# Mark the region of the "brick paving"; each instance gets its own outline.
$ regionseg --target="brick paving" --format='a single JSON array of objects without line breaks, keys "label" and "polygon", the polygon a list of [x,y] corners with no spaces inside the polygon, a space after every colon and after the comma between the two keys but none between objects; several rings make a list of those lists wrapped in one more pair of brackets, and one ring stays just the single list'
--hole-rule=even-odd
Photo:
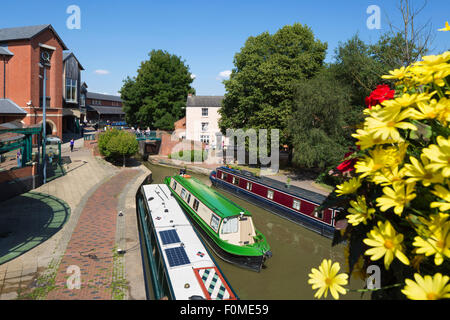
[{"label": "brick paving", "polygon": [[[113,254],[115,243],[116,227],[119,197],[126,185],[136,177],[138,170],[130,169],[124,169],[100,186],[87,201],[80,216],[76,227],[72,235],[57,271],[55,282],[56,288],[49,293],[47,300],[112,300]],[[69,266],[79,266],[81,273],[81,289],[68,289],[66,283],[71,274],[67,273]]]}]

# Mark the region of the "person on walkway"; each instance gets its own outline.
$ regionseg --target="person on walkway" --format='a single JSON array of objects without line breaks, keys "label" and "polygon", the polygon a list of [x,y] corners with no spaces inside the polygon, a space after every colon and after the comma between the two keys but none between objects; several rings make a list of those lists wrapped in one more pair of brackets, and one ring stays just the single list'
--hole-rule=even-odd
[{"label": "person on walkway", "polygon": [[22,158],[21,149],[18,149],[17,154],[16,153],[17,164],[18,168],[21,168],[22,166]]},{"label": "person on walkway", "polygon": [[71,139],[70,144],[70,148],[71,152],[73,152],[74,144],[74,139]]}]

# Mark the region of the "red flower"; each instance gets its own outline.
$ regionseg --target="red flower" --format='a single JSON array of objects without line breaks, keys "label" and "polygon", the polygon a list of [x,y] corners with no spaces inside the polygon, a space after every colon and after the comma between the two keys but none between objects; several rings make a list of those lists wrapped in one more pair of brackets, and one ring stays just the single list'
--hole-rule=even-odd
[{"label": "red flower", "polygon": [[391,90],[389,86],[387,85],[378,85],[376,89],[367,97],[366,96],[365,102],[368,108],[370,108],[379,104],[386,100],[390,100],[394,98],[395,94],[395,90]]},{"label": "red flower", "polygon": [[[345,160],[339,165],[336,168],[342,173],[350,172],[354,170],[354,166],[356,163],[358,159],[357,158],[353,158],[351,159]],[[355,151],[351,150],[349,152],[345,154],[344,159],[345,159],[351,156]],[[360,150],[360,146],[357,146],[357,149]]]}]

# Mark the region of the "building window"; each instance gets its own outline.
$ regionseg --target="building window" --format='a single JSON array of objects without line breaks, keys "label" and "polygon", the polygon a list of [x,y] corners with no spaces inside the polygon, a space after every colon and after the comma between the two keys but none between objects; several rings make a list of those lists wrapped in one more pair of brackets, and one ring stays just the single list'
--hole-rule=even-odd
[{"label": "building window", "polygon": [[209,123],[207,122],[202,122],[201,124],[202,132],[204,132],[208,131],[208,129]]},{"label": "building window", "polygon": [[250,191],[252,190],[252,183],[251,182],[247,182],[247,184],[246,189]]},{"label": "building window", "polygon": [[214,214],[213,214],[211,219],[211,223],[210,224],[212,229],[216,232],[218,231],[219,226],[220,222],[220,218]]},{"label": "building window", "polygon": [[274,195],[274,191],[272,190],[268,190],[267,194],[267,198],[274,200],[273,199]]},{"label": "building window", "polygon": [[207,117],[208,115],[208,108],[202,108],[202,115],[203,117]]},{"label": "building window", "polygon": [[239,178],[238,178],[234,176],[233,175],[233,179],[232,183],[236,185],[239,185]]},{"label": "building window", "polygon": [[210,140],[209,139],[209,135],[201,135],[200,138],[200,140],[202,143],[209,144]]},{"label": "building window", "polygon": [[296,199],[295,200],[294,198],[292,207],[297,210],[300,210],[300,200]]},{"label": "building window", "polygon": [[199,205],[199,201],[196,199],[195,199],[193,204],[193,208],[196,212],[198,209]]},{"label": "building window", "polygon": [[66,79],[66,101],[69,102],[77,102],[77,80],[70,79]]},{"label": "building window", "polygon": [[86,103],[86,99],[85,94],[81,94],[80,99],[80,105],[81,107],[85,107]]}]

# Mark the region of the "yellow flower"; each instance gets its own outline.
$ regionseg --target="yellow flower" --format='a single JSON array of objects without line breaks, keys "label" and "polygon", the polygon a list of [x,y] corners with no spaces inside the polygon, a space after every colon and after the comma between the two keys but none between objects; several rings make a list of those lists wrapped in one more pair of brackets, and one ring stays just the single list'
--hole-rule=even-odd
[{"label": "yellow flower", "polygon": [[425,56],[421,59],[423,60],[416,63],[418,65],[425,66],[429,67],[442,64],[442,63],[446,63],[449,59],[450,61],[450,51],[447,51],[440,55],[433,55]]},{"label": "yellow flower", "polygon": [[375,174],[372,179],[373,182],[382,186],[386,186],[391,185],[397,182],[402,182],[402,180],[404,176],[404,169],[399,170],[398,167],[394,167],[396,168],[385,168],[381,169],[381,172],[375,173]]},{"label": "yellow flower", "polygon": [[416,273],[414,276],[415,281],[408,279],[404,280],[406,285],[402,291],[403,294],[407,296],[408,299],[413,300],[435,300],[445,298],[450,298],[450,285],[446,285],[449,280],[449,277],[441,274],[442,273],[436,273],[432,278],[430,275],[426,275],[423,277]]},{"label": "yellow flower", "polygon": [[380,146],[378,146],[374,149],[369,151],[369,156],[366,156],[362,159],[358,160],[355,166],[356,173],[362,173],[361,178],[366,176],[373,175],[378,171],[386,167],[390,168],[398,166],[402,162],[408,146],[409,145],[405,143],[401,143],[396,147],[391,147],[384,149]]},{"label": "yellow flower", "polygon": [[367,207],[366,200],[364,196],[358,196],[356,201],[350,201],[350,205],[353,207],[348,209],[348,212],[352,214],[345,216],[348,220],[348,222],[354,226],[356,226],[362,222],[363,224],[367,224],[367,220],[371,219],[375,211],[375,209]]},{"label": "yellow flower", "polygon": [[408,70],[408,69],[403,66],[399,69],[396,69],[392,71],[389,71],[390,75],[383,75],[382,78],[385,79],[396,79],[401,80],[405,78],[407,74]]},{"label": "yellow flower", "polygon": [[340,196],[346,194],[351,194],[356,192],[361,185],[360,179],[356,177],[349,180],[340,185],[336,186],[337,191],[336,189],[337,196]]},{"label": "yellow flower", "polygon": [[405,184],[401,182],[396,182],[393,184],[393,188],[388,187],[384,187],[383,190],[384,195],[376,199],[377,204],[383,212],[387,211],[389,208],[394,207],[394,213],[401,216],[405,206],[417,196],[414,192],[415,183],[409,184]]},{"label": "yellow flower", "polygon": [[441,29],[438,29],[438,31],[450,31],[450,26],[448,21],[445,22],[445,27]]},{"label": "yellow flower", "polygon": [[406,183],[412,183],[420,180],[422,184],[427,187],[434,183],[443,183],[443,176],[439,173],[434,173],[430,170],[425,168],[429,163],[427,157],[422,154],[421,157],[422,163],[415,158],[411,156],[410,159],[411,164],[405,164],[404,168],[405,168],[404,175],[411,178],[406,179]]},{"label": "yellow flower", "polygon": [[438,136],[437,141],[438,145],[431,145],[427,148],[423,148],[423,153],[432,161],[425,167],[434,172],[442,170],[442,174],[445,178],[450,177],[450,137],[446,139],[442,136]]},{"label": "yellow flower", "polygon": [[389,221],[384,222],[379,221],[376,227],[367,234],[368,237],[362,241],[367,245],[373,247],[365,251],[365,255],[370,255],[371,261],[376,261],[384,256],[384,264],[387,271],[395,256],[405,265],[409,265],[409,260],[402,251],[403,234],[397,234],[397,233]]},{"label": "yellow flower", "polygon": [[436,201],[438,202],[432,202],[430,205],[431,208],[439,208],[439,210],[444,212],[450,210],[450,191],[446,188],[440,185],[436,185],[434,191],[430,191],[438,197],[444,200],[446,202],[442,202]]},{"label": "yellow flower", "polygon": [[418,248],[416,251],[419,254],[424,254],[427,256],[435,255],[434,263],[437,265],[441,265],[445,257],[450,258],[450,221],[447,221],[448,215],[433,215],[431,221],[425,222],[428,228],[428,236],[416,236],[414,239],[413,245]]},{"label": "yellow flower", "polygon": [[412,113],[409,108],[401,112],[401,107],[393,107],[391,108],[386,108],[382,110],[375,115],[367,118],[365,123],[368,131],[372,133],[374,138],[381,138],[382,140],[386,140],[391,139],[395,141],[403,141],[398,130],[399,129],[404,129],[417,130],[417,127],[409,122],[404,122],[403,120],[409,117]]},{"label": "yellow flower", "polygon": [[360,146],[361,150],[364,150],[370,148],[375,145],[387,143],[390,141],[383,141],[382,139],[378,138],[374,138],[372,133],[366,131],[362,129],[358,129],[355,134],[352,134],[352,138],[353,137],[358,140],[355,144]]},{"label": "yellow flower", "polygon": [[309,276],[308,284],[311,284],[313,290],[320,289],[316,292],[315,297],[320,299],[324,293],[326,299],[329,289],[334,299],[339,299],[339,293],[346,294],[346,289],[341,286],[347,285],[348,281],[347,282],[348,276],[346,273],[338,274],[340,267],[339,263],[336,262],[332,264],[331,260],[324,259],[319,267],[319,269],[313,268]]}]

